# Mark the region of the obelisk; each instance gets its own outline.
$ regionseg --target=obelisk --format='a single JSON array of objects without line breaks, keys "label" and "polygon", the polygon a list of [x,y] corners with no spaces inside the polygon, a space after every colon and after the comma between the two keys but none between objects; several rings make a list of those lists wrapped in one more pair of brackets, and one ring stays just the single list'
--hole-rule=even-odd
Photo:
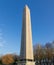
[{"label": "obelisk", "polygon": [[23,16],[22,29],[22,33],[21,42],[21,46],[20,55],[21,65],[36,65],[34,63],[33,50],[32,39],[32,35],[31,22],[30,14],[30,10],[27,5],[26,5],[23,12]]}]

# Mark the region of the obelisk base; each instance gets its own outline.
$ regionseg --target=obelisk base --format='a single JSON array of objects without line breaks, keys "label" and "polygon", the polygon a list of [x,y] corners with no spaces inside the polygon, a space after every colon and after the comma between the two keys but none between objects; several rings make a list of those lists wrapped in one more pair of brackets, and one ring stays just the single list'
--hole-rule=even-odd
[{"label": "obelisk base", "polygon": [[19,63],[21,64],[19,65],[35,65],[35,62],[33,61],[25,61],[27,62],[23,61]]}]

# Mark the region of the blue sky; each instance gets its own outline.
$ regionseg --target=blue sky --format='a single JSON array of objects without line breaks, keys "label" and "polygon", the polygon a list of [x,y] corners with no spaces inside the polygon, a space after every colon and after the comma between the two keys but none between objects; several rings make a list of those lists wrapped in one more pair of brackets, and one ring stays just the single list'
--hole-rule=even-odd
[{"label": "blue sky", "polygon": [[43,45],[47,42],[50,42],[54,40],[54,0],[0,0],[0,54],[13,53],[17,53],[18,55],[20,51],[21,37],[22,23],[22,21],[23,9],[26,4],[27,4],[31,11],[31,15],[32,29],[33,41],[33,45],[36,45],[34,44],[39,43]]}]

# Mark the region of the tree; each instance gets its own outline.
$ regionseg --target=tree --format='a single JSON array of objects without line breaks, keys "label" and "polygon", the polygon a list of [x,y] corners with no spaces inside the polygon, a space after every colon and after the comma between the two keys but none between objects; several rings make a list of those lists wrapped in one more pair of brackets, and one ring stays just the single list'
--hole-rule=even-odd
[{"label": "tree", "polygon": [[47,48],[46,46],[46,58],[48,58],[48,60],[52,58],[52,49],[51,48]]},{"label": "tree", "polygon": [[13,55],[12,54],[8,54],[2,57],[2,63],[8,65],[12,63],[14,63]]},{"label": "tree", "polygon": [[41,45],[39,44],[35,46],[34,49],[34,58],[36,62],[36,63],[41,64],[41,61],[43,57],[43,49]]},{"label": "tree", "polygon": [[0,57],[0,64],[2,64],[2,61]]}]

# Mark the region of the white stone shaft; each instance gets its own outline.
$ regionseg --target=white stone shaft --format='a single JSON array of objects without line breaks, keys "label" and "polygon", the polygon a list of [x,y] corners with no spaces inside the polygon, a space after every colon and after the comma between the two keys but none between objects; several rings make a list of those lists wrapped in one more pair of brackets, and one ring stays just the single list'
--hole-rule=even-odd
[{"label": "white stone shaft", "polygon": [[23,20],[22,33],[21,46],[21,51],[20,55],[22,59],[30,59],[34,60],[33,55],[33,48],[32,41],[32,37],[31,24],[30,11],[30,10],[27,5],[26,5],[24,9],[23,16]]}]

